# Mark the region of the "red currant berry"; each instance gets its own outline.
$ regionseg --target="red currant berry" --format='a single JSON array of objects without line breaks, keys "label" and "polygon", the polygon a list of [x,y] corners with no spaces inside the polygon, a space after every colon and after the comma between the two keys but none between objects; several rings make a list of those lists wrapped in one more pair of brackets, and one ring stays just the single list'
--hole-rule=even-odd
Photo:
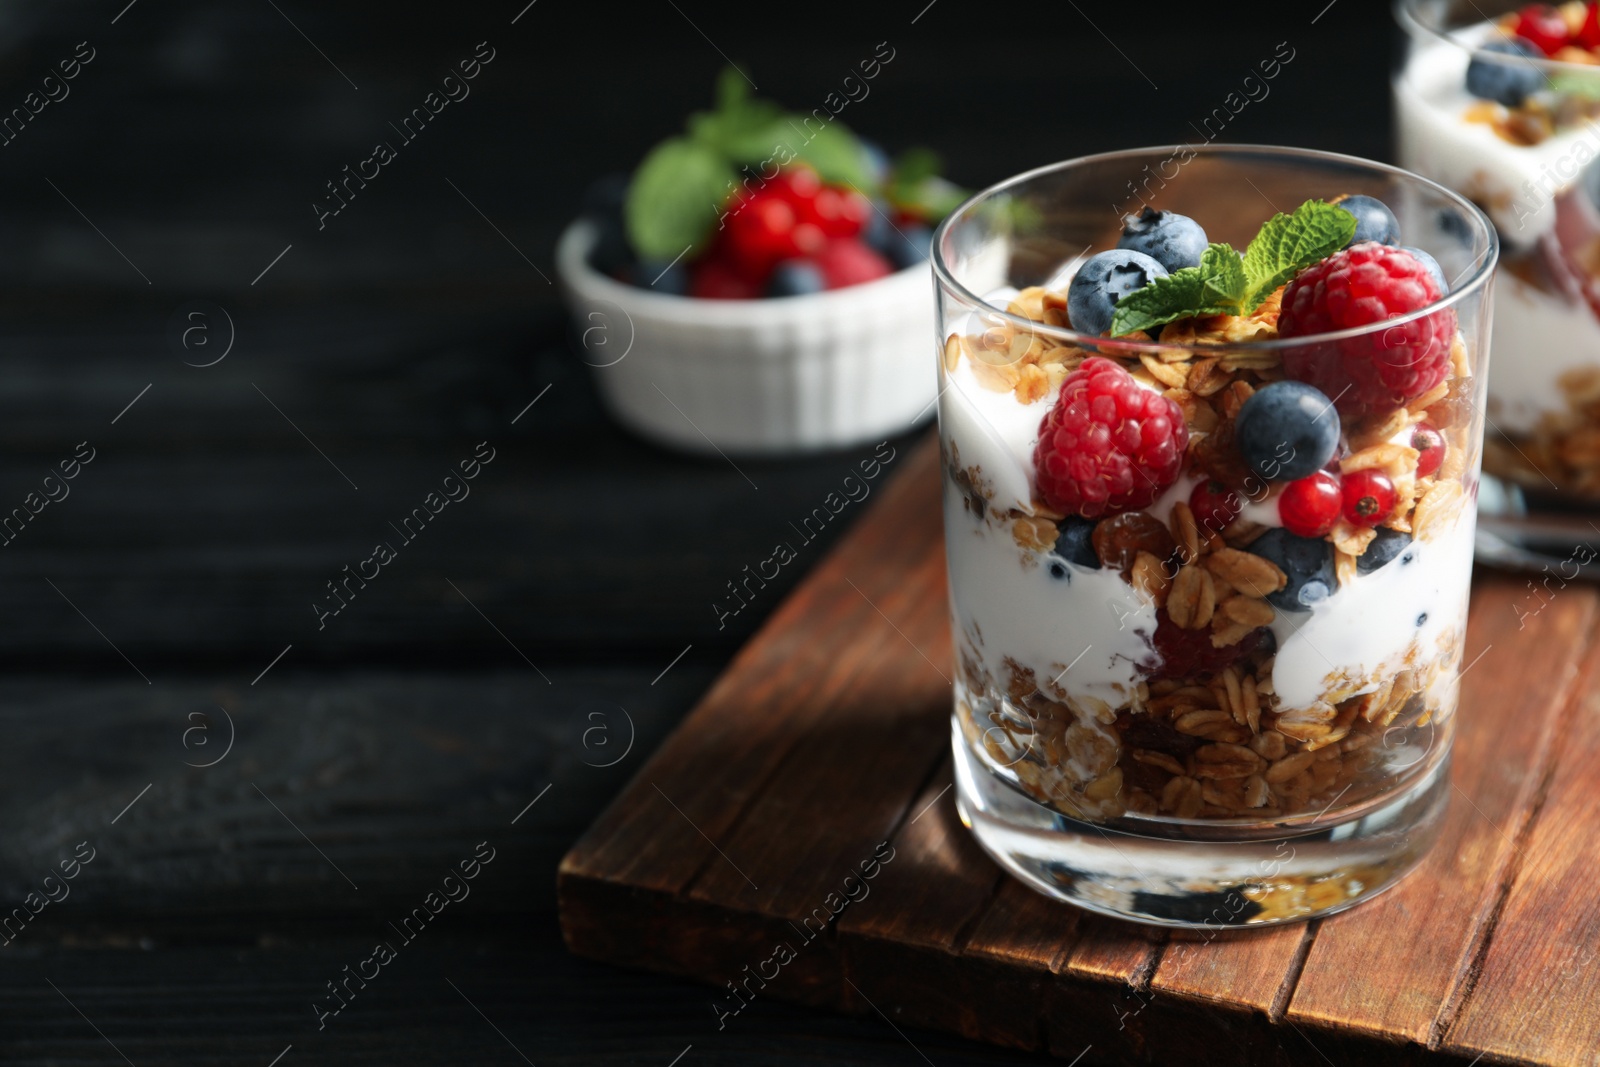
[{"label": "red currant berry", "polygon": [[796,208],[776,193],[764,192],[747,199],[729,220],[727,242],[730,259],[758,285],[762,283],[775,264],[782,260],[813,255],[822,249],[828,240],[819,227],[799,219]]},{"label": "red currant berry", "polygon": [[1446,448],[1445,442],[1439,431],[1426,424],[1419,424],[1413,432],[1410,443],[1419,453],[1416,478],[1425,478],[1435,473],[1440,467],[1444,459]]},{"label": "red currant berry", "polygon": [[728,250],[734,263],[753,277],[760,278],[779,260],[788,257],[797,220],[794,208],[784,200],[773,194],[759,194],[747,199],[728,222]]},{"label": "red currant berry", "polygon": [[[1341,493],[1338,479],[1326,471],[1318,471],[1310,475],[1288,484],[1278,499],[1279,515],[1285,529],[1299,537],[1319,537],[1328,532],[1337,520],[1341,506]],[[1391,485],[1391,506],[1393,492]]]},{"label": "red currant berry", "polygon": [[797,208],[801,208],[811,203],[823,188],[819,177],[810,167],[798,166],[783,171],[770,185],[778,195]]},{"label": "red currant berry", "polygon": [[815,196],[808,205],[801,207],[800,216],[802,220],[816,224],[826,236],[833,238],[845,238],[858,236],[864,228],[872,209],[869,200],[855,191],[823,188]]},{"label": "red currant berry", "polygon": [[1355,472],[1346,476],[1343,481],[1342,491],[1344,516],[1350,523],[1359,527],[1376,527],[1392,513],[1397,497],[1395,487],[1387,475],[1375,470],[1368,469]]},{"label": "red currant berry", "polygon": [[1547,57],[1569,44],[1569,31],[1564,16],[1557,8],[1544,4],[1530,4],[1521,11],[1516,26],[1515,35],[1526,39],[1540,48]]},{"label": "red currant berry", "polygon": [[1242,504],[1237,494],[1227,484],[1214,480],[1205,480],[1196,485],[1189,500],[1189,505],[1198,526],[1204,532],[1219,533],[1234,521],[1241,513]]}]

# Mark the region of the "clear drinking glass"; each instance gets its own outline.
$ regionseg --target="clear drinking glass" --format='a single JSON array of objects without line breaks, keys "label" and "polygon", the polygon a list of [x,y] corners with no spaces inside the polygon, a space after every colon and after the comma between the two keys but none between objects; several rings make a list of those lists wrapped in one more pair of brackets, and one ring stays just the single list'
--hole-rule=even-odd
[{"label": "clear drinking glass", "polygon": [[[1490,378],[1484,464],[1487,477],[1480,507],[1479,556],[1516,566],[1561,566],[1564,579],[1583,571],[1597,577],[1594,522],[1600,518],[1600,162],[1600,56],[1577,45],[1549,56],[1493,55],[1484,48],[1510,39],[1523,4],[1516,0],[1401,0],[1394,9],[1407,43],[1394,82],[1397,159],[1404,166],[1469,196],[1490,215],[1502,242],[1504,267],[1495,298],[1493,338],[1497,370]],[[1586,5],[1565,5],[1575,37],[1583,33]]]},{"label": "clear drinking glass", "polygon": [[[1464,197],[1398,169],[1340,155],[1267,147],[1150,148],[1088,157],[1028,172],[978,194],[949,217],[933,240],[940,346],[939,420],[956,677],[952,726],[959,810],[984,849],[1032,887],[1096,911],[1168,926],[1230,926],[1299,920],[1348,907],[1394,883],[1432,844],[1444,810],[1470,577],[1496,237],[1486,217]],[[1287,340],[1277,337],[1275,301],[1250,318],[1189,319],[1164,328],[1158,341],[1091,337],[1070,330],[1060,296],[1085,258],[1116,246],[1122,218],[1147,204],[1197,219],[1212,240],[1243,249],[1273,212],[1344,194],[1374,195],[1395,211],[1405,243],[1431,253],[1455,285],[1438,303],[1370,327]],[[1433,336],[1449,347],[1444,379],[1408,404],[1340,418],[1338,469],[1386,469],[1399,492],[1395,518],[1414,538],[1385,565],[1367,567],[1363,537],[1337,526],[1318,556],[1327,595],[1308,610],[1267,600],[1284,574],[1250,547],[1272,531],[1283,484],[1263,480],[1240,462],[1232,438],[1234,415],[1253,389],[1285,377],[1284,360],[1332,359],[1363,344],[1401,355]],[[1190,436],[1181,473],[1148,507],[1100,518],[1092,527],[1049,509],[1038,492],[1033,448],[1067,374],[1089,356],[1108,357],[1177,404]],[[1196,486],[1233,489],[1243,512],[1219,527],[1189,505]],[[1419,476],[1414,431],[1424,421],[1446,442],[1439,468]],[[1089,538],[1097,566],[1088,566],[1069,529]]]}]

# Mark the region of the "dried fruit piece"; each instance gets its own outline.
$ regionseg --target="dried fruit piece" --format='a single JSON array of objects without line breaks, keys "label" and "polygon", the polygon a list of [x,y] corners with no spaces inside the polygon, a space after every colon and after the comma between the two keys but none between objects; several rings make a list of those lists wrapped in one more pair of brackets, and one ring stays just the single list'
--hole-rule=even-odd
[{"label": "dried fruit piece", "polygon": [[1127,512],[1101,521],[1095,526],[1092,539],[1095,552],[1103,566],[1121,571],[1131,567],[1139,552],[1148,552],[1159,560],[1165,560],[1171,556],[1176,546],[1171,533],[1163,523],[1145,512]]}]

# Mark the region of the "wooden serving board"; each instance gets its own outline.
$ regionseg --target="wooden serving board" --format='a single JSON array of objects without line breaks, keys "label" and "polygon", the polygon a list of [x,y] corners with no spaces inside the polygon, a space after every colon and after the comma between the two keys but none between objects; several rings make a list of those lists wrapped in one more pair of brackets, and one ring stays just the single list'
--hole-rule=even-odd
[{"label": "wooden serving board", "polygon": [[564,936],[575,953],[708,981],[708,1025],[733,1025],[741,1002],[771,996],[960,1034],[1088,1062],[1217,1064],[1478,1063],[1594,1064],[1600,1056],[1600,716],[1597,590],[1552,579],[1537,597],[1527,579],[1481,573],[1474,588],[1451,806],[1440,843],[1416,873],[1379,899],[1324,921],[1252,932],[1187,937],[1101,919],[1038,895],[997,870],[960,824],[949,790],[949,638],[936,443],[929,441],[899,459],[900,470],[849,534],[770,618],[674,734],[563,860],[558,884]]}]

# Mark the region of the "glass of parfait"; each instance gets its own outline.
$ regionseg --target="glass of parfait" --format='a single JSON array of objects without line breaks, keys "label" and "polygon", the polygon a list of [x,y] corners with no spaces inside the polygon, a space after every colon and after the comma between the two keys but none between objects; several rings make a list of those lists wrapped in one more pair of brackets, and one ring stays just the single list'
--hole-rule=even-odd
[{"label": "glass of parfait", "polygon": [[1584,1],[1556,6],[1489,0],[1399,0],[1395,14],[1406,35],[1406,49],[1393,83],[1399,163],[1471,197],[1491,217],[1503,245],[1504,268],[1495,299],[1493,337],[1498,369],[1489,380],[1484,468],[1489,476],[1480,505],[1479,551],[1482,557],[1505,563],[1562,568],[1562,577],[1600,576],[1594,522],[1600,509],[1600,161],[1600,5]]},{"label": "glass of parfait", "polygon": [[956,673],[952,727],[959,811],[986,851],[1030,886],[1093,910],[1151,923],[1192,927],[1267,924],[1329,914],[1382,891],[1414,865],[1434,840],[1445,808],[1473,549],[1496,236],[1487,218],[1464,196],[1396,168],[1332,154],[1268,147],[1150,148],[1088,157],[1031,171],[981,192],[950,216],[935,236],[944,507]]}]

